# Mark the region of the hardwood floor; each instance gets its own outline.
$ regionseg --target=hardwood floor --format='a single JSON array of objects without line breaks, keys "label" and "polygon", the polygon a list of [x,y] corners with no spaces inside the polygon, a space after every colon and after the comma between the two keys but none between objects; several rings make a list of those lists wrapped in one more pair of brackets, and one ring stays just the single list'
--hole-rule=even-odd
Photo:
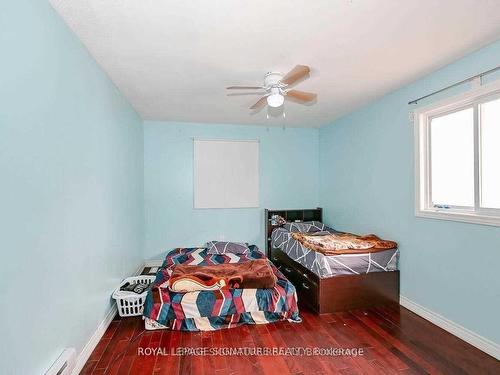
[{"label": "hardwood floor", "polygon": [[[500,362],[400,306],[389,307],[320,315],[316,315],[306,310],[301,311],[303,322],[299,324],[286,322],[255,326],[245,326],[213,332],[144,331],[144,325],[139,317],[114,320],[92,354],[81,374],[194,374],[280,374],[425,374],[500,374]],[[162,348],[163,354],[170,354],[171,350],[183,347],[192,348],[215,347],[318,347],[363,348],[364,354],[357,356],[205,356],[154,355],[138,355],[140,349]]]}]

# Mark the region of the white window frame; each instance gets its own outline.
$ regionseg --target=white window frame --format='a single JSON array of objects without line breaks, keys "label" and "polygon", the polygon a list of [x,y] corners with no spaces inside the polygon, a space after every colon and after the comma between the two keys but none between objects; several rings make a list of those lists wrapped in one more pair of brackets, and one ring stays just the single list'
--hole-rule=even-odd
[{"label": "white window frame", "polygon": [[[421,217],[456,221],[489,225],[500,226],[500,209],[480,208],[481,181],[480,170],[480,147],[478,107],[481,103],[500,98],[500,80],[496,82],[474,88],[464,93],[418,109],[414,111],[415,169],[415,216]],[[432,118],[456,111],[470,106],[474,107],[474,208],[448,206],[447,208],[437,208],[432,206],[431,197],[430,138],[430,123]]]}]

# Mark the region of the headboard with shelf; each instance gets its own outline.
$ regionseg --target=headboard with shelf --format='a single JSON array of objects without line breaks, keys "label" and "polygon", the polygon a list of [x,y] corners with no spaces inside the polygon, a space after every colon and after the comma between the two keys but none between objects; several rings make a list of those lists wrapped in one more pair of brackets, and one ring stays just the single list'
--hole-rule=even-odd
[{"label": "headboard with shelf", "polygon": [[271,247],[271,234],[273,230],[282,225],[273,225],[271,222],[271,217],[274,215],[278,215],[282,217],[289,222],[317,221],[322,221],[322,208],[318,207],[317,208],[307,209],[293,209],[289,210],[269,209],[265,209],[265,230],[264,232],[266,237],[265,242],[266,247],[265,249],[265,253],[268,258],[270,253]]}]

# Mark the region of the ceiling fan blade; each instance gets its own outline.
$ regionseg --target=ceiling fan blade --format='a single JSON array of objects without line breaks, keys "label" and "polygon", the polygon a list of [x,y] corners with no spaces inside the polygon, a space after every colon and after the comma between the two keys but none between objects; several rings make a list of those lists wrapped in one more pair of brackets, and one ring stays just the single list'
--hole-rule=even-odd
[{"label": "ceiling fan blade", "polygon": [[260,92],[257,92],[252,91],[248,92],[232,92],[225,95],[230,96],[243,96],[256,95],[260,96],[264,93]]},{"label": "ceiling fan blade", "polygon": [[262,106],[266,103],[267,97],[268,96],[264,96],[260,98],[255,104],[250,107],[250,109],[256,109]]},{"label": "ceiling fan blade", "polygon": [[281,79],[281,82],[285,84],[290,85],[305,77],[309,75],[310,71],[310,67],[303,65],[297,65]]},{"label": "ceiling fan blade", "polygon": [[265,89],[265,87],[261,86],[228,86],[230,87],[226,87],[226,89]]},{"label": "ceiling fan blade", "polygon": [[292,98],[302,102],[309,102],[317,98],[317,94],[298,90],[291,90],[286,92],[286,95]]}]

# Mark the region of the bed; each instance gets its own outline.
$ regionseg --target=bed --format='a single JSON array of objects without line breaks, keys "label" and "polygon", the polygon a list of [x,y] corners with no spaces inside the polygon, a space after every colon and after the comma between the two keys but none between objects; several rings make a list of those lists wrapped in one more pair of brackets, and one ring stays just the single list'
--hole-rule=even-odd
[{"label": "bed", "polygon": [[342,233],[323,225],[322,220],[322,208],[297,210],[265,210],[266,253],[272,261],[286,276],[296,286],[300,301],[318,313],[334,312],[398,302],[399,298],[399,277],[398,264],[399,252],[398,247],[382,251],[352,254],[345,254],[332,256],[323,254],[305,247],[293,236],[292,232],[284,228],[282,222],[277,223],[275,217],[281,217],[289,223],[300,222],[315,222],[317,226],[316,230],[331,233]]},{"label": "bed", "polygon": [[172,292],[166,285],[172,273],[172,268],[178,264],[201,265],[213,265],[227,263],[240,263],[266,257],[255,245],[249,245],[250,251],[246,254],[208,254],[206,248],[179,248],[169,252],[152,285],[146,297],[143,316],[145,320],[145,326],[147,330],[164,329],[191,331],[207,331],[234,327],[244,324],[263,324],[286,320],[293,322],[301,322],[297,305],[297,296],[295,286],[271,263],[272,270],[277,279],[276,286],[272,289],[232,289],[226,288],[210,291],[199,291],[183,293],[179,292]]},{"label": "bed", "polygon": [[[357,275],[375,272],[393,271],[397,270],[397,264],[400,251],[396,248],[374,253],[346,254],[331,256],[327,256],[321,253],[309,249],[303,246],[298,240],[293,238],[292,233],[284,228],[280,227],[272,231],[271,242],[273,248],[279,249],[289,256],[293,260],[301,264],[313,272],[321,278],[327,278],[344,275]],[[335,233],[336,231],[330,228],[324,228],[325,232]]]}]

